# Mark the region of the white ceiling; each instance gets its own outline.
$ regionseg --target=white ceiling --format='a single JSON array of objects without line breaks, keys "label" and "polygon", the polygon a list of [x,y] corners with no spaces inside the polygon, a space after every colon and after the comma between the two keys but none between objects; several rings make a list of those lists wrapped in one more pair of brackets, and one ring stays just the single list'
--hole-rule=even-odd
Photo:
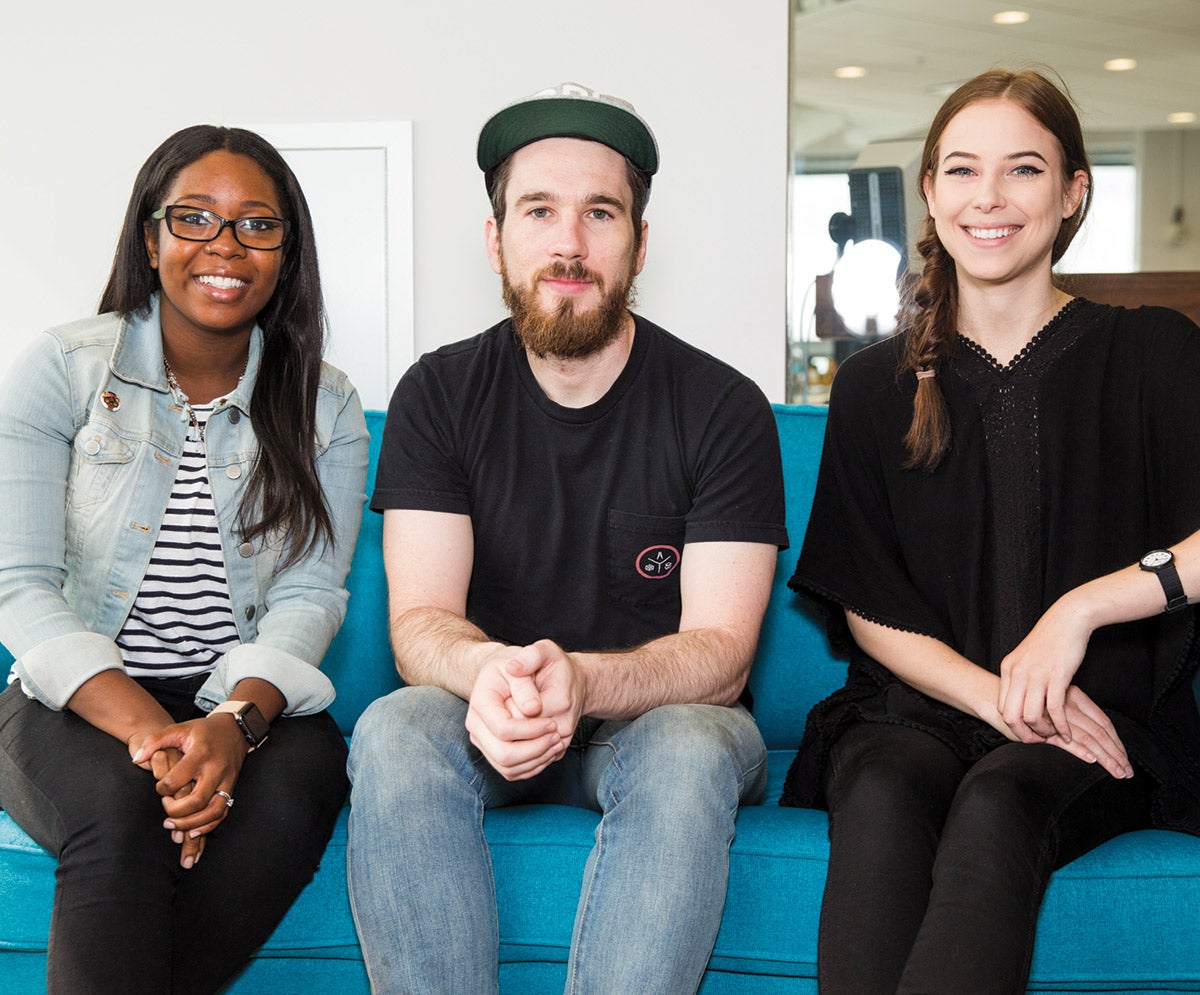
[{"label": "white ceiling", "polygon": [[[792,144],[797,153],[815,155],[855,152],[871,140],[920,137],[943,98],[957,83],[991,67],[1019,68],[1033,64],[1048,66],[1062,75],[1079,107],[1088,133],[1173,128],[1166,115],[1182,110],[1200,114],[1200,0],[825,0],[797,0],[792,32]],[[992,24],[993,13],[1020,8],[1032,15],[1027,23],[1006,28]],[[1106,72],[1103,62],[1114,57],[1135,57],[1138,68],[1125,72]],[[834,69],[850,64],[868,69],[862,79],[835,79]]]}]

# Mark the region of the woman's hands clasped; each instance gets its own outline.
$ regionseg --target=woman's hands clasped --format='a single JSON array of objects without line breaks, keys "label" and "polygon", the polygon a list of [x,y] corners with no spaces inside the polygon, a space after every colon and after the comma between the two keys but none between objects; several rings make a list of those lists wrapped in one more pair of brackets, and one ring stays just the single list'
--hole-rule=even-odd
[{"label": "woman's hands clasped", "polygon": [[181,847],[181,864],[188,869],[194,866],[203,853],[207,836],[230,815],[235,787],[249,746],[231,716],[225,715],[171,724],[155,732],[131,736],[128,745],[133,762],[154,775],[166,815],[164,827]]},{"label": "woman's hands clasped", "polygon": [[1059,747],[1090,763],[1100,763],[1113,777],[1126,778],[1134,775],[1127,753],[1109,717],[1072,680],[1082,662],[1092,630],[1081,614],[1062,598],[1047,611],[1021,643],[1001,661],[998,706],[1000,716],[1016,738],[1023,742],[1045,742]]}]

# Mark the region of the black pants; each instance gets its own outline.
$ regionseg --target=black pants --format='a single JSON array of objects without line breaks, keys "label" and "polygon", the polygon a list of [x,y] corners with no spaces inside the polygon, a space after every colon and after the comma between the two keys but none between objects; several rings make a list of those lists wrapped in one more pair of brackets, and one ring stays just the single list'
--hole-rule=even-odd
[{"label": "black pants", "polygon": [[823,995],[1022,993],[1026,988],[1039,906],[1051,872],[1118,834],[1150,826],[1151,782],[1144,772],[1124,782],[1054,746],[1009,743],[969,767],[935,737],[907,727],[863,723],[848,730],[832,749],[826,789],[830,812],[831,855],[821,915],[818,954],[819,987]]},{"label": "black pants", "polygon": [[[269,935],[316,870],[347,791],[344,740],[328,714],[275,720],[268,743],[247,757],[234,792],[236,803],[224,823],[210,835],[201,860],[189,871],[179,866],[180,849],[162,825],[165,814],[151,774],[134,765],[124,744],[69,712],[56,712],[28,698],[15,683],[0,695],[0,804],[27,833],[59,859],[49,941],[47,986],[49,993],[211,993],[230,980]],[[142,682],[177,721],[201,716],[191,699],[202,679]]]}]

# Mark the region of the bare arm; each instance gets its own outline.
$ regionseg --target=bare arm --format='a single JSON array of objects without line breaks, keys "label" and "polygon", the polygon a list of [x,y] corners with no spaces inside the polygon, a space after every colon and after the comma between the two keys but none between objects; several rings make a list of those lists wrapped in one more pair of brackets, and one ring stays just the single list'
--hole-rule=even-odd
[{"label": "bare arm", "polygon": [[668,702],[734,703],[746,683],[770,589],[777,554],[773,545],[744,543],[698,543],[686,547],[680,567],[682,606],[680,631],[632,649],[601,653],[569,653],[546,639],[527,647],[510,647],[493,641],[464,617],[473,560],[473,530],[468,516],[424,511],[390,510],[384,513],[384,559],[388,577],[392,643],[398,671],[406,683],[440,686],[470,701],[467,723],[473,742],[507,778],[530,777],[561,756],[581,714],[629,718]]},{"label": "bare arm", "polygon": [[[853,638],[865,652],[906,683],[927,695],[987,723],[1012,741],[1019,738],[1005,722],[998,705],[1000,678],[964,657],[942,642],[929,636],[889,628],[847,611],[846,616]],[[1090,763],[1098,762],[1114,777],[1123,778],[1133,774],[1126,752],[1110,720],[1079,688],[1071,687],[1066,706],[1079,734],[1072,739],[1062,737],[1046,724],[1042,735],[1032,730],[1020,739],[1025,742],[1042,742],[1059,747]]]},{"label": "bare arm", "polygon": [[398,672],[408,685],[436,685],[469,702],[466,726],[472,741],[495,768],[510,779],[532,776],[561,756],[571,733],[560,735],[558,721],[542,712],[540,699],[532,681],[509,673],[509,665],[521,649],[494,642],[465,618],[467,593],[473,564],[473,529],[468,515],[392,508],[384,513],[384,562],[388,579],[391,641]]},{"label": "bare arm", "polygon": [[172,718],[153,697],[122,670],[110,669],[96,674],[81,685],[68,700],[67,708],[84,720],[128,745],[134,737],[144,737],[171,724]]},{"label": "bare arm", "polygon": [[679,632],[655,639],[638,647],[613,652],[573,654],[583,673],[586,688],[583,713],[605,718],[632,718],[665,703],[733,704],[741,694],[750,671],[773,578],[778,549],[769,544],[736,542],[705,542],[686,545],[679,565],[682,608]]},{"label": "bare arm", "polygon": [[499,647],[466,618],[466,600],[473,564],[473,527],[467,515],[407,510],[388,510],[384,512],[383,551],[388,584],[391,643],[397,670],[407,684],[439,686],[467,699],[486,658]]},{"label": "bare arm", "polygon": [[1014,733],[1004,722],[997,707],[999,678],[966,658],[941,641],[928,636],[886,627],[846,610],[846,619],[855,642],[869,655],[906,683],[927,695],[985,722],[1010,739],[1016,740]]},{"label": "bare arm", "polygon": [[[1164,593],[1158,577],[1134,564],[1086,583],[1066,593],[1051,606],[1021,643],[1002,662],[998,706],[1006,721],[1022,737],[1044,714],[1062,736],[1069,738],[1074,734],[1064,704],[1066,693],[1084,657],[1091,634],[1103,626],[1143,619],[1163,613],[1165,606]],[[1183,588],[1192,603],[1200,598],[1200,531],[1172,547]]]}]

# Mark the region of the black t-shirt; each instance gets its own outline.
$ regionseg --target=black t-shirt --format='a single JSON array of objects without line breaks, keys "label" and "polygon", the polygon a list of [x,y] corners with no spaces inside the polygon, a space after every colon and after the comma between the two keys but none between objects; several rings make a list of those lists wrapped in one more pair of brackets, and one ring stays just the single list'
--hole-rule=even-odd
[{"label": "black t-shirt", "polygon": [[734,540],[787,546],[779,447],[773,414],[763,393],[743,375],[638,316],[631,355],[616,382],[599,402],[578,410],[557,405],[541,390],[507,320],[473,338],[424,355],[401,379],[390,402],[372,509],[407,508],[470,515],[476,544],[466,615],[490,637],[517,646],[548,637],[569,650],[621,650],[678,630],[680,614],[679,562],[685,543]]}]

